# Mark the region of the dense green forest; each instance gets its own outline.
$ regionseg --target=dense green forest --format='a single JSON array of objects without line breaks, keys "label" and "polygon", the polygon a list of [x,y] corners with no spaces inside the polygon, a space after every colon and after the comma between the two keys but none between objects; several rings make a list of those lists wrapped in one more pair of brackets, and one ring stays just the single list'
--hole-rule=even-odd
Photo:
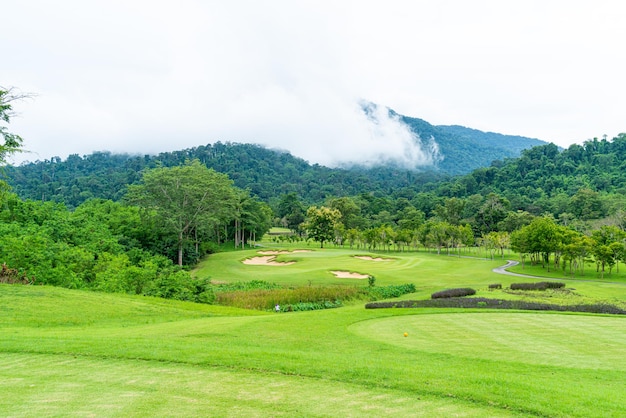
[{"label": "dense green forest", "polygon": [[295,192],[306,202],[315,203],[331,196],[355,195],[364,191],[386,194],[405,188],[418,191],[429,190],[430,183],[448,179],[452,175],[466,174],[477,168],[488,166],[494,161],[519,156],[521,151],[545,143],[536,139],[485,132],[459,126],[435,126],[421,119],[402,116],[388,109],[390,116],[400,121],[424,141],[434,140],[437,144],[440,159],[434,167],[419,167],[413,170],[386,165],[371,167],[330,168],[309,163],[286,152],[273,150],[257,145],[218,142],[179,151],[143,156],[97,152],[82,156],[74,154],[63,160],[57,157],[5,168],[6,179],[21,197],[36,200],[62,202],[69,207],[75,207],[92,197],[120,200],[127,185],[139,182],[141,171],[159,166],[169,167],[179,165],[190,159],[198,159],[207,166],[228,175],[238,187],[249,190],[251,194],[265,201],[271,201],[286,193]]},{"label": "dense green forest", "polygon": [[610,212],[621,204],[622,186],[626,175],[621,165],[624,160],[624,135],[612,139],[590,140],[581,145],[574,144],[563,151],[551,143],[522,151],[521,157],[492,162],[490,167],[479,168],[469,174],[453,178],[434,171],[416,172],[390,167],[366,169],[334,169],[310,164],[287,153],[276,152],[257,145],[218,143],[170,153],[141,157],[101,152],[82,157],[74,154],[63,161],[57,158],[4,169],[7,181],[21,197],[34,200],[62,202],[69,207],[75,207],[92,197],[120,200],[128,184],[138,183],[143,170],[164,166],[169,167],[179,165],[190,159],[197,159],[209,167],[228,175],[237,187],[248,190],[252,195],[275,206],[282,195],[294,192],[307,204],[321,203],[327,198],[335,196],[355,196],[363,193],[394,198],[402,197],[418,201],[417,206],[428,214],[434,207],[433,200],[444,197],[468,197],[478,194],[485,196],[492,191],[508,199],[513,210],[525,210],[535,215],[548,212],[558,216],[562,213],[570,213],[585,218],[599,217],[593,213],[582,214],[582,208],[568,208],[569,198],[578,193],[582,195],[600,193],[605,201],[600,216]]},{"label": "dense green forest", "polygon": [[626,188],[626,134],[621,134],[611,140],[595,138],[584,142],[582,145],[574,144],[562,151],[552,144],[536,147],[523,151],[521,157],[493,163],[491,167],[478,169],[468,175],[457,178],[450,182],[442,183],[434,192],[439,196],[454,197],[468,197],[479,194],[497,193],[509,200],[512,210],[525,210],[535,215],[550,213],[556,217],[562,216],[585,220],[602,218],[624,208]]},{"label": "dense green forest", "polygon": [[159,167],[170,167],[179,165],[190,159],[197,159],[210,168],[228,175],[237,187],[249,190],[251,194],[265,201],[272,201],[287,193],[295,192],[307,203],[319,202],[330,196],[354,195],[366,190],[386,194],[395,189],[414,186],[448,177],[435,171],[418,172],[387,167],[367,169],[334,169],[307,162],[288,153],[271,150],[258,145],[225,143],[219,143],[155,155],[135,156],[98,152],[85,156],[71,155],[65,160],[57,158],[4,168],[6,180],[21,197],[36,200],[62,202],[69,207],[76,207],[86,200],[95,197],[119,201],[124,194],[126,185],[137,183],[143,170]]},{"label": "dense green forest", "polygon": [[56,285],[71,288],[85,288],[103,291],[132,293],[205,302],[212,300],[207,281],[194,281],[184,267],[193,264],[225,241],[242,245],[266,233],[271,225],[272,215],[269,206],[253,198],[245,191],[234,187],[228,177],[207,168],[196,160],[177,167],[152,169],[146,172],[139,183],[130,188],[123,203],[94,198],[70,210],[60,203],[24,200],[5,189],[0,195],[0,258],[3,264],[0,282],[20,282]]}]

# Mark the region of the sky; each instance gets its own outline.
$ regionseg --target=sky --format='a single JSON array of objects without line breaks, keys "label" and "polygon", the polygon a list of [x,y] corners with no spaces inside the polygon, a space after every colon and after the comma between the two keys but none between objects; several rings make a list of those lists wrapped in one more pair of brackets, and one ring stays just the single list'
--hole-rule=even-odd
[{"label": "sky", "polygon": [[13,105],[18,114],[12,120],[8,130],[23,136],[25,153],[12,160],[13,164],[99,151],[151,154],[218,142],[254,143],[289,152],[308,161],[332,166],[351,161],[395,160],[410,165],[431,164],[435,156],[430,138],[417,138],[384,110],[369,118],[360,109],[364,100],[437,125],[461,125],[486,131],[537,138],[564,147],[606,134],[610,139],[626,129],[626,53],[626,3],[619,0],[520,0],[437,0],[335,0],[197,1],[91,0],[21,1],[0,0],[3,24],[0,34],[0,87],[15,87],[33,97]]}]

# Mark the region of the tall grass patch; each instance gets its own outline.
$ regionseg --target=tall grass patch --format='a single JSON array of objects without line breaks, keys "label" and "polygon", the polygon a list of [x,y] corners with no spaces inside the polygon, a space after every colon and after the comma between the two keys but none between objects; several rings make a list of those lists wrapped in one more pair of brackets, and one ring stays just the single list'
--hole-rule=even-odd
[{"label": "tall grass patch", "polygon": [[216,303],[224,305],[248,309],[265,310],[273,310],[276,305],[295,305],[305,303],[316,303],[331,302],[335,305],[337,301],[344,301],[356,299],[364,292],[355,286],[306,286],[305,287],[244,290],[239,290],[220,292],[216,292]]}]

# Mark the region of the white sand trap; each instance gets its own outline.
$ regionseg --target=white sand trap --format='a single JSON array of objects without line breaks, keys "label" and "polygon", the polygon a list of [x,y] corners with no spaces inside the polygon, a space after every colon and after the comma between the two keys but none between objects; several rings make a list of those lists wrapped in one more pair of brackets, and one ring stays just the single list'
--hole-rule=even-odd
[{"label": "white sand trap", "polygon": [[279,262],[275,261],[277,257],[274,255],[268,255],[264,256],[259,256],[246,259],[242,261],[243,264],[252,265],[262,265],[281,266],[285,266],[290,265],[295,263],[293,262]]},{"label": "white sand trap", "polygon": [[370,256],[354,256],[354,258],[371,261],[380,262],[384,262],[393,261],[393,259],[389,258],[383,258],[379,257],[375,258]]},{"label": "white sand trap", "polygon": [[331,271],[331,273],[335,275],[338,278],[360,279],[366,279],[370,277],[369,275],[364,275],[362,274],[345,271]]}]

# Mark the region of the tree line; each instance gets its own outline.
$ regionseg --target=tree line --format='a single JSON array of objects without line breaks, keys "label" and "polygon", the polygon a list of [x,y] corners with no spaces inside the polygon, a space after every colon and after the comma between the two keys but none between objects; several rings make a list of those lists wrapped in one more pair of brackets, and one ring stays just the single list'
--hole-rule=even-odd
[{"label": "tree line", "polygon": [[[561,269],[572,275],[584,274],[585,264],[594,263],[600,277],[616,268],[619,273],[619,263],[626,261],[626,212],[619,210],[610,217],[588,221],[562,216],[556,219],[550,212],[537,216],[525,211],[513,211],[506,199],[492,193],[481,199],[444,198],[437,203],[428,216],[407,199],[377,199],[367,195],[327,199],[324,205],[305,208],[293,194],[285,195],[277,208],[283,226],[291,228],[294,236],[317,241],[322,248],[325,243],[377,251],[399,251],[423,249],[460,255],[463,251],[479,245],[493,258],[497,256],[504,258],[506,249],[518,252],[524,262],[540,264],[548,269]],[[572,196],[572,204],[580,205],[579,196]]]}]

